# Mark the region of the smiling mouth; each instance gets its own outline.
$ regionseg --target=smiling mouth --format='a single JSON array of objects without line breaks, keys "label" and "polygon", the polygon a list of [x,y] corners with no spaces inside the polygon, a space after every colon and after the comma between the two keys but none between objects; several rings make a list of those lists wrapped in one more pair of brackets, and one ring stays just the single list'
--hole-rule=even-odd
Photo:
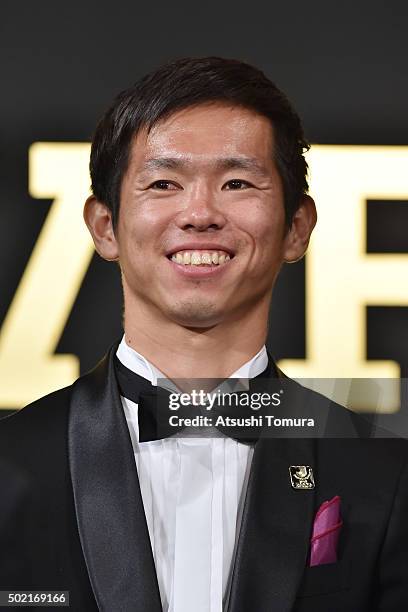
[{"label": "smiling mouth", "polygon": [[218,250],[213,251],[197,250],[191,251],[185,250],[176,252],[167,256],[170,261],[184,266],[199,267],[205,266],[210,267],[220,266],[224,265],[235,256],[224,251]]}]

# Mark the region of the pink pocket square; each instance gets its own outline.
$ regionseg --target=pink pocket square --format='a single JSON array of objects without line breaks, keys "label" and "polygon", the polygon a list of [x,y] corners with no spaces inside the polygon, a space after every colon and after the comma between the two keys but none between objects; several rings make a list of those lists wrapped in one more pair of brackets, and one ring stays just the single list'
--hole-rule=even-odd
[{"label": "pink pocket square", "polygon": [[335,495],[331,500],[323,502],[316,514],[314,522],[311,543],[310,566],[320,565],[334,563],[337,561],[337,546],[342,522],[340,514],[340,497]]}]

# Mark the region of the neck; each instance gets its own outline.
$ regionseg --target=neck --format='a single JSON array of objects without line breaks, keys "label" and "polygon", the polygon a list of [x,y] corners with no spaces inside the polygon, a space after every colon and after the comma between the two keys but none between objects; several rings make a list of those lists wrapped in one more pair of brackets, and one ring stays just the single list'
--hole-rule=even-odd
[{"label": "neck", "polygon": [[125,338],[128,345],[140,353],[168,377],[173,379],[180,378],[226,378],[246,362],[256,355],[266,342],[269,303],[256,307],[253,311],[206,328],[186,327],[163,317],[155,317],[149,309],[139,304],[129,304],[125,302]]}]

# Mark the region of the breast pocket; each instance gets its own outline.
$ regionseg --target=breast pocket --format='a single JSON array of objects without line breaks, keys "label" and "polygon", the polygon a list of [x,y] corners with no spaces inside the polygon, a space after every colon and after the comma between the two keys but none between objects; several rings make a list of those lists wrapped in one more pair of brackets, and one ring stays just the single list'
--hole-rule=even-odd
[{"label": "breast pocket", "polygon": [[333,593],[346,590],[350,588],[351,572],[351,565],[349,560],[342,560],[335,563],[315,566],[306,568],[303,577],[300,587],[297,594],[297,598],[312,596],[316,595]]}]

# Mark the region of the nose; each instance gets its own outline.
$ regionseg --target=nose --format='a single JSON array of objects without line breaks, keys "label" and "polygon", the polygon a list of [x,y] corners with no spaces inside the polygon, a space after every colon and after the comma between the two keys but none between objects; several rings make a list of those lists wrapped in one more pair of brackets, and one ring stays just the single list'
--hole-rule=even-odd
[{"label": "nose", "polygon": [[214,230],[220,229],[225,226],[226,221],[226,217],[219,208],[210,193],[201,191],[194,194],[190,199],[188,205],[176,217],[175,222],[180,229],[187,230],[195,230],[199,231]]}]

